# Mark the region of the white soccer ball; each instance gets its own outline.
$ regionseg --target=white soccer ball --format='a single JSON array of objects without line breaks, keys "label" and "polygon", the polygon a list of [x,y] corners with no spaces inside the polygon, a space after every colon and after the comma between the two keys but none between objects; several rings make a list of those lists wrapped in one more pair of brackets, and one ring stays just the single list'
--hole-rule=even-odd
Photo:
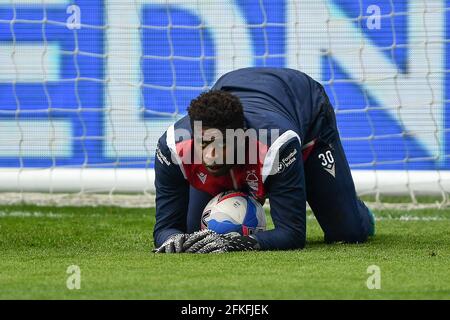
[{"label": "white soccer ball", "polygon": [[237,232],[244,236],[266,230],[266,221],[264,209],[261,204],[252,197],[242,192],[234,191],[223,192],[215,196],[206,206],[202,214],[201,223],[201,229],[209,229],[221,234],[232,232]]}]

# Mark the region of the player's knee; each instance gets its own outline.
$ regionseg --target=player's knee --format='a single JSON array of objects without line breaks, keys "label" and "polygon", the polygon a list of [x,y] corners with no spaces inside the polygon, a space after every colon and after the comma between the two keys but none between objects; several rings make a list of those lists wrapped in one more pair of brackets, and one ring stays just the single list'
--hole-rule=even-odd
[{"label": "player's knee", "polygon": [[375,232],[375,218],[371,210],[366,207],[364,203],[360,201],[359,204],[359,214],[358,219],[352,219],[342,224],[338,227],[328,230],[329,232],[325,234],[325,241],[329,243],[332,242],[360,243],[363,243],[367,241],[369,237],[374,236]]},{"label": "player's knee", "polygon": [[303,234],[298,232],[292,232],[292,233],[290,237],[291,241],[290,240],[290,245],[289,249],[302,249],[305,247],[306,241],[306,237],[304,233]]},{"label": "player's knee", "polygon": [[325,237],[325,242],[328,243],[340,242],[351,243],[362,243],[366,242],[369,236],[369,230],[363,227],[358,230],[349,230],[345,232],[337,234],[326,234]]},{"label": "player's knee", "polygon": [[300,232],[296,230],[282,230],[282,232],[278,232],[275,234],[271,234],[278,240],[276,246],[271,246],[269,250],[289,250],[304,249],[306,241],[306,236],[304,232]]},{"label": "player's knee", "polygon": [[368,237],[368,232],[367,232],[364,230],[358,233],[352,234],[345,239],[344,241],[350,243],[363,243],[367,241]]},{"label": "player's knee", "polygon": [[292,242],[290,247],[288,249],[294,250],[299,249],[304,249],[306,242],[306,240],[302,239],[299,238]]}]

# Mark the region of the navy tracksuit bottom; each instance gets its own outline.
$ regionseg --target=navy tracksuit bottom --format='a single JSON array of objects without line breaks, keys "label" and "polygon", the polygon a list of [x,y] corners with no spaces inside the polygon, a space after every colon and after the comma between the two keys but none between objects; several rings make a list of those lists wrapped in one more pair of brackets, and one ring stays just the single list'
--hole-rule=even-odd
[{"label": "navy tracksuit bottom", "polygon": [[329,105],[318,118],[316,125],[318,134],[315,147],[304,164],[307,200],[324,233],[326,242],[344,241],[349,242],[364,242],[369,235],[373,235],[374,231],[373,215],[363,202],[357,196],[350,169],[341,143],[336,124],[336,120],[333,108]]}]

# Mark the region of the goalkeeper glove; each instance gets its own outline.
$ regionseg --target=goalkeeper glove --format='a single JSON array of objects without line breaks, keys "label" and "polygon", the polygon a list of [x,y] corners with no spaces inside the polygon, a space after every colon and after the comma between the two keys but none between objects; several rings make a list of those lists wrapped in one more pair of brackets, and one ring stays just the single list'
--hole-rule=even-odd
[{"label": "goalkeeper glove", "polygon": [[220,235],[213,231],[208,229],[192,233],[189,238],[183,245],[183,252],[191,253],[196,252],[200,249],[216,241],[219,241],[220,237]]},{"label": "goalkeeper glove", "polygon": [[251,251],[261,249],[257,241],[254,237],[250,236],[241,236],[239,233],[233,232],[224,235],[220,235],[216,234],[210,237],[208,241],[200,242],[190,248],[190,250],[185,252],[202,253],[219,253],[223,252],[244,251]]},{"label": "goalkeeper glove", "polygon": [[183,245],[190,235],[188,234],[177,234],[170,236],[160,247],[153,250],[154,253],[178,253],[183,252]]},{"label": "goalkeeper glove", "polygon": [[256,239],[251,236],[241,236],[238,232],[233,232],[223,235],[207,229],[189,234],[177,234],[172,236],[167,240],[158,248],[152,251],[156,253],[178,253],[182,252],[191,253],[215,253],[239,251],[251,251],[261,249]]},{"label": "goalkeeper glove", "polygon": [[202,247],[209,242],[216,238],[214,237],[219,235],[213,231],[209,230],[204,230],[189,234],[177,234],[173,235],[166,240],[160,247],[153,250],[154,253],[171,253],[192,252],[188,251],[192,246],[194,251],[195,250]]}]

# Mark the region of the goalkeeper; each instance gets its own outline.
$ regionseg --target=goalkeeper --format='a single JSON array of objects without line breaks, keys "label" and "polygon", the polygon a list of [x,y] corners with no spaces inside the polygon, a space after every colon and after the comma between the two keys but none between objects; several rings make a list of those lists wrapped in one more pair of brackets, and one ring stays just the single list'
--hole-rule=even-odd
[{"label": "goalkeeper", "polygon": [[[306,202],[308,202],[322,229],[326,243],[340,241],[352,243],[363,242],[375,232],[373,215],[363,202],[357,197],[349,166],[339,137],[333,108],[322,86],[304,73],[287,68],[246,68],[227,73],[218,80],[211,90],[203,93],[193,100],[188,108],[188,114],[173,125],[159,139],[155,157],[156,221],[154,232],[155,252],[161,253],[178,252],[222,252],[248,250],[282,250],[304,248],[306,239]],[[219,235],[210,230],[199,231],[203,209],[211,198],[221,192],[233,189],[244,191],[251,194],[262,203],[267,197],[270,202],[270,212],[275,228],[252,235]],[[255,154],[250,147],[251,141],[250,135],[246,135],[245,143],[228,140],[227,129],[262,132],[269,132],[267,139],[257,136],[258,151],[254,162],[248,162],[250,156]],[[245,147],[244,163],[235,160],[238,144]],[[230,151],[235,155],[232,162],[222,160]],[[201,133],[196,137],[195,124],[201,123]],[[220,134],[227,137],[219,142]]]}]

